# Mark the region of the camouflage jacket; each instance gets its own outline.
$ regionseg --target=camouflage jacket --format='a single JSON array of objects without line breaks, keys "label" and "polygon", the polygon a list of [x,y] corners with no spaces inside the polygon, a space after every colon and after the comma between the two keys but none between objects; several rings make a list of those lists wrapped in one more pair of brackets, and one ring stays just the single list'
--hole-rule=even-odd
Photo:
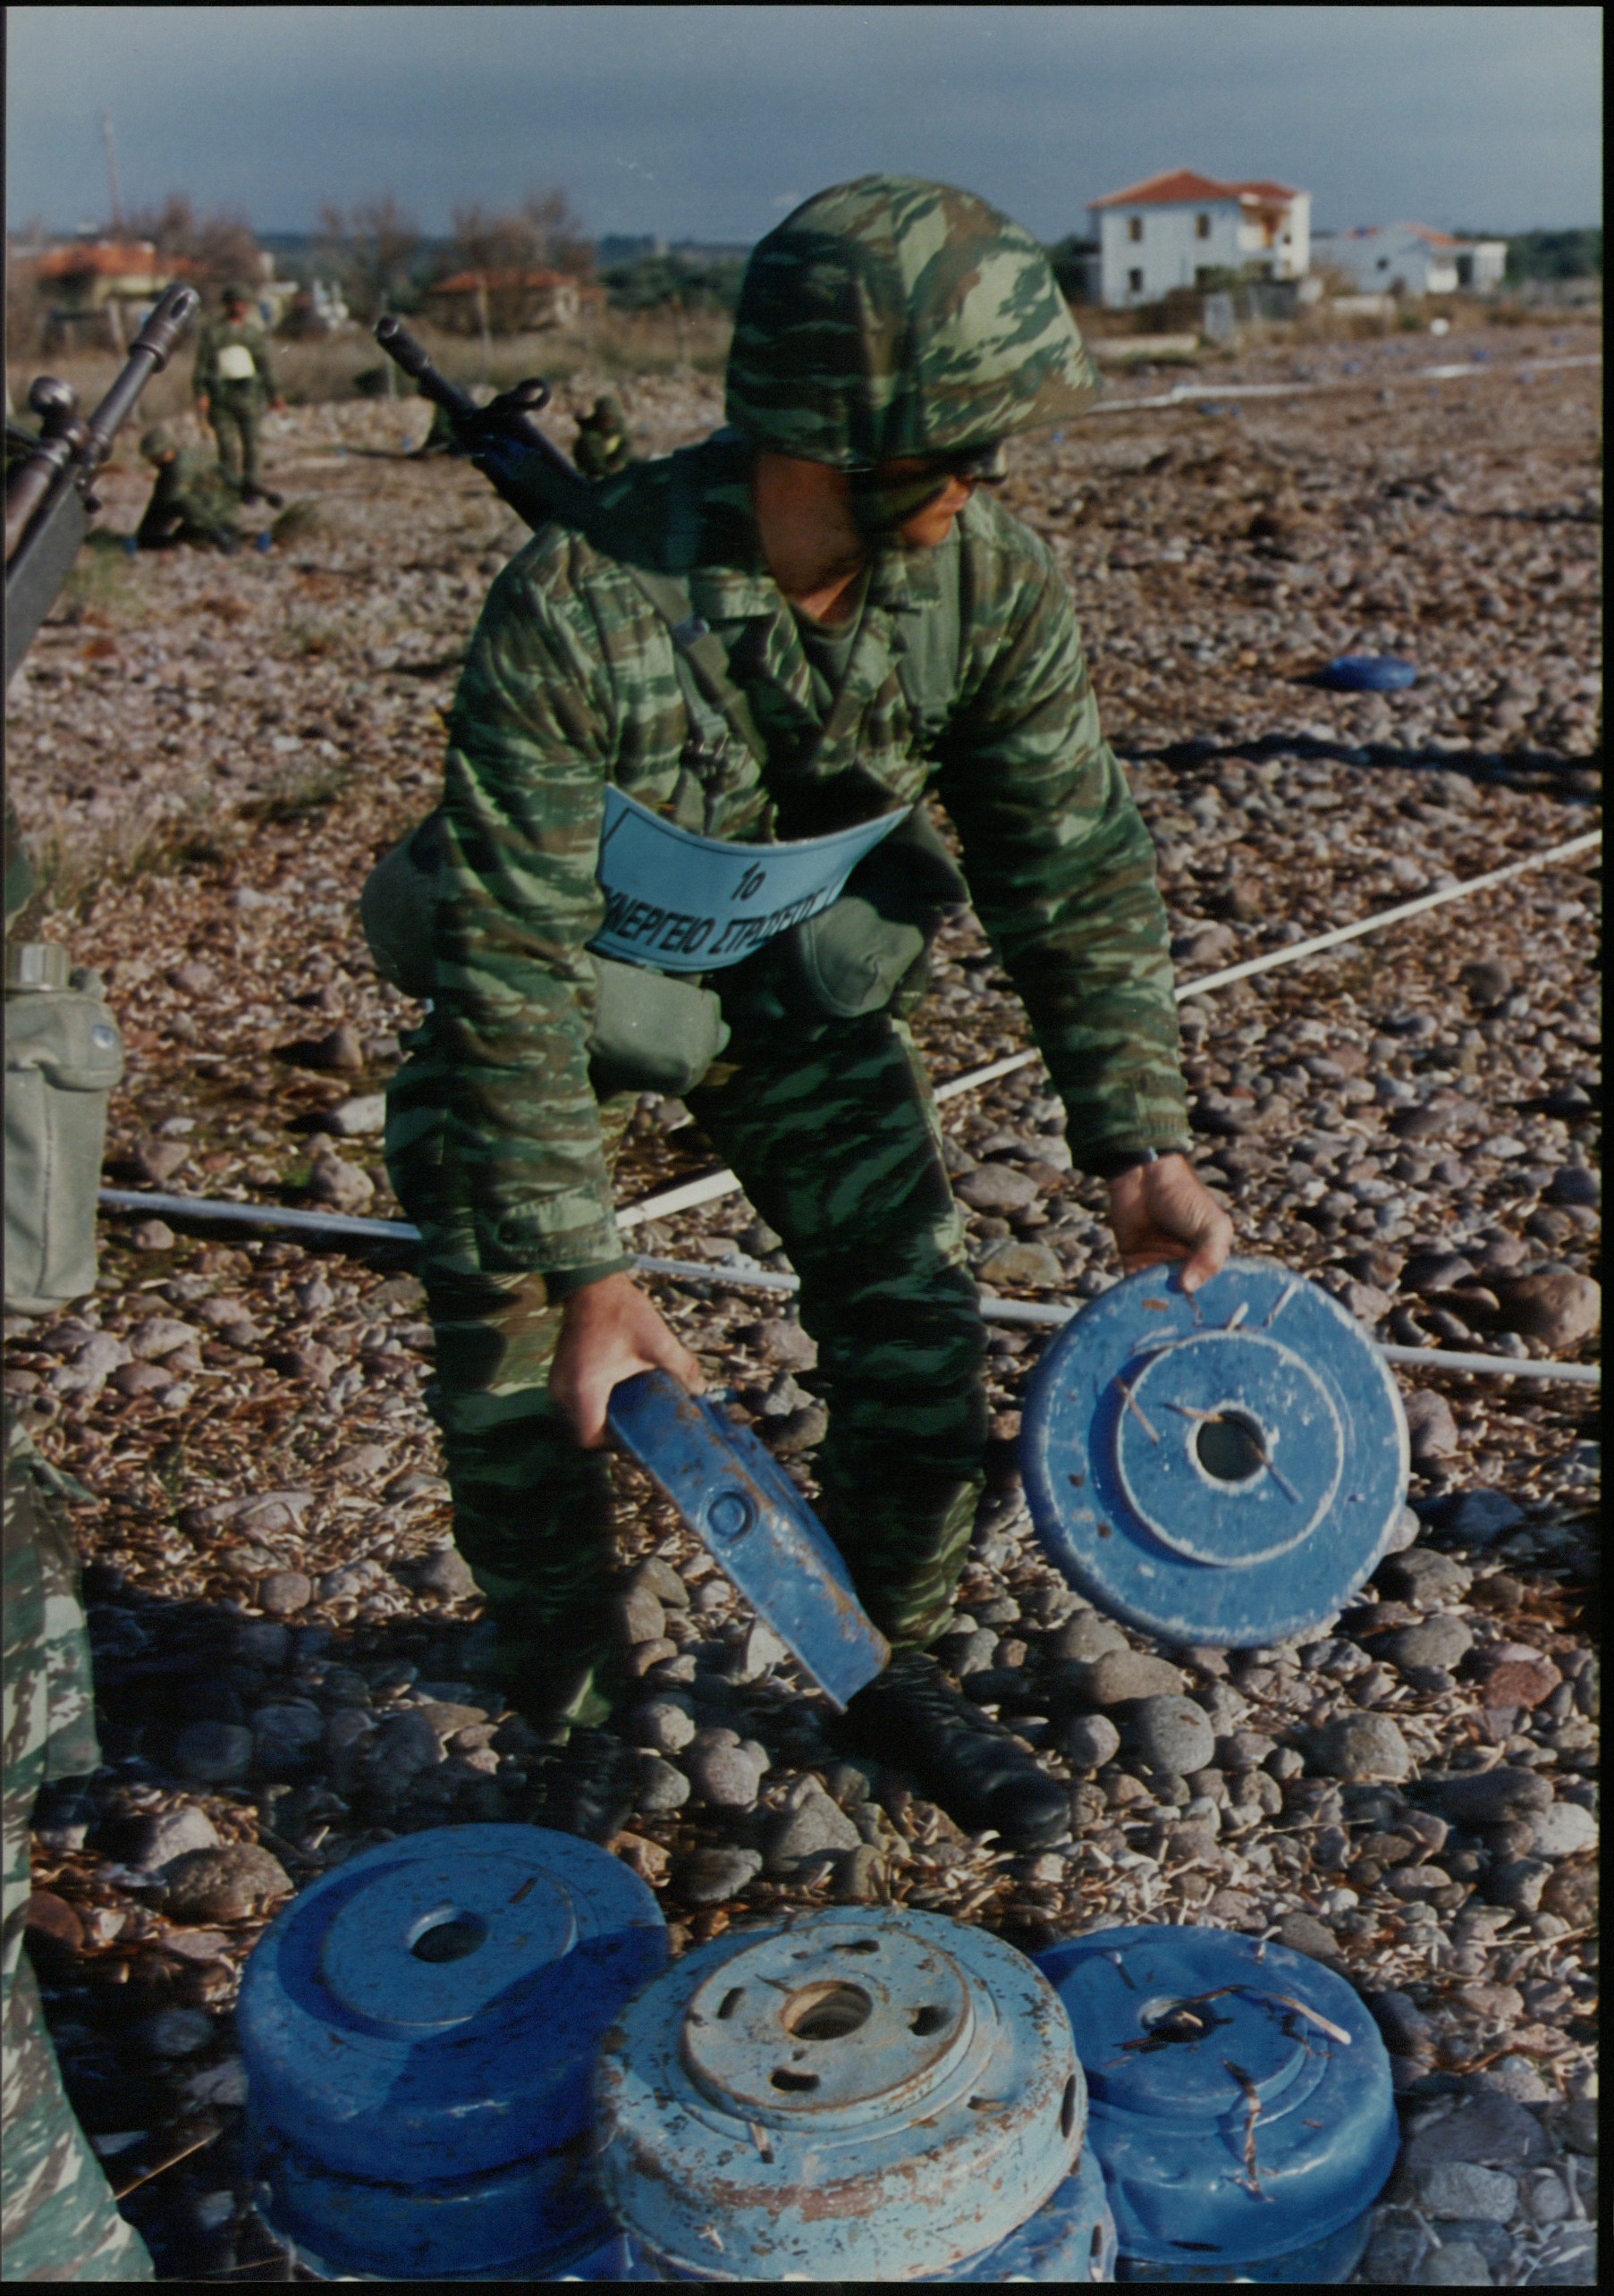
[{"label": "camouflage jacket", "polygon": [[[1126,1148],[1188,1144],[1168,938],[1150,839],[1102,731],[1069,595],[1044,544],[989,500],[974,498],[941,550],[876,554],[843,682],[832,703],[809,665],[797,620],[766,569],[749,502],[747,448],[724,434],[602,485],[587,538],[553,525],[539,531],[494,582],[473,639],[452,711],[435,866],[433,1006],[393,1113],[433,1108],[445,1165],[456,1166],[485,1270],[541,1270],[559,1292],[622,1263],[587,1066],[596,979],[587,947],[604,914],[596,868],[608,781],[687,829],[722,840],[770,840],[820,834],[936,794],[959,832],[974,907],[1021,997],[1068,1117],[1076,1160]],[[740,739],[692,745],[667,630],[621,561],[681,574],[696,612],[717,632],[770,753],[765,772]],[[948,659],[944,586],[955,585],[962,643]]]},{"label": "camouflage jacket", "polygon": [[158,467],[155,484],[139,529],[141,541],[170,540],[184,528],[223,540],[236,536],[235,516],[241,509],[241,494],[214,457],[198,449],[179,449],[173,460]]},{"label": "camouflage jacket", "polygon": [[[233,394],[249,393],[256,396],[273,397],[277,390],[269,359],[264,329],[251,318],[235,323],[219,316],[203,328],[199,339],[191,384],[193,396],[216,397],[221,388]],[[250,353],[256,372],[252,377],[231,383],[219,376],[218,352],[227,345],[241,346]]]}]

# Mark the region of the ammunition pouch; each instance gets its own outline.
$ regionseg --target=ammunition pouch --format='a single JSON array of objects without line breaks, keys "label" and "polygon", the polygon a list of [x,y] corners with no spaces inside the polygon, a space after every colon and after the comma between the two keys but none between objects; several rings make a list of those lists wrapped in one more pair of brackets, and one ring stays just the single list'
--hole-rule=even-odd
[{"label": "ammunition pouch", "polygon": [[55,943],[8,945],[5,985],[4,1231],[6,1307],[24,1314],[51,1312],[93,1291],[96,1279],[96,1222],[109,1095],[124,1073],[121,1036],[96,973],[68,969],[67,952]]},{"label": "ammunition pouch", "polygon": [[919,1000],[928,982],[927,950],[948,909],[968,900],[968,887],[952,857],[922,811],[917,808],[853,871],[841,897],[815,917],[782,934],[724,980],[724,1009],[738,1026],[858,1017],[880,1009],[909,1010]]},{"label": "ammunition pouch", "polygon": [[[626,1091],[654,1091],[677,1098],[697,1085],[730,1039],[717,993],[691,982],[595,955],[597,1002],[589,1044],[591,1085],[601,1097]],[[432,922],[435,819],[430,816],[378,863],[360,891],[360,918],[374,962],[383,977],[411,997],[432,995]]]}]

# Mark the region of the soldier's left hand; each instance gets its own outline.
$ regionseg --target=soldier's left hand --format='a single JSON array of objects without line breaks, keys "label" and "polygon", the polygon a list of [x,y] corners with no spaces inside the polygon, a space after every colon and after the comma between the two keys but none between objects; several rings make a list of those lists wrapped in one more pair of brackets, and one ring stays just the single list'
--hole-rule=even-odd
[{"label": "soldier's left hand", "polygon": [[278,414],[285,411],[287,403],[283,396],[275,396],[269,401],[270,410]]},{"label": "soldier's left hand", "polygon": [[1233,1244],[1233,1224],[1180,1154],[1170,1154],[1152,1164],[1137,1166],[1120,1174],[1110,1186],[1110,1220],[1126,1274],[1163,1260],[1187,1261],[1181,1275],[1184,1290],[1192,1292],[1221,1269]]}]

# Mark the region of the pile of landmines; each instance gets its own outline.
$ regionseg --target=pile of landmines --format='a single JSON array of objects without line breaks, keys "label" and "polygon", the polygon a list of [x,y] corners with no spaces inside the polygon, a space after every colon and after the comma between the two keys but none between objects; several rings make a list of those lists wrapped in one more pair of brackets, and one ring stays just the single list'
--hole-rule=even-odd
[{"label": "pile of landmines", "polygon": [[626,1866],[584,1841],[533,1828],[486,1825],[417,1833],[356,1857],[307,1891],[270,1928],[249,1963],[239,2011],[259,2209],[317,2275],[394,2279],[1107,2281],[1120,2278],[1341,2282],[1353,2271],[1398,2144],[1387,2055],[1371,2019],[1344,1980],[1303,1956],[1234,1934],[1166,1926],[1094,1931],[1030,1961],[984,1930],[908,1908],[832,1908],[731,1932],[672,1963],[655,1897]]}]

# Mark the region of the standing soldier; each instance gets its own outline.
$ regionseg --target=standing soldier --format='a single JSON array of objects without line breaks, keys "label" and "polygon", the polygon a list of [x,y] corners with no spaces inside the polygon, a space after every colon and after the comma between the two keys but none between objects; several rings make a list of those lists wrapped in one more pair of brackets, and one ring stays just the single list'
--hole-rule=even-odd
[{"label": "standing soldier", "polygon": [[573,459],[585,477],[596,481],[625,469],[633,460],[632,442],[621,403],[613,394],[604,394],[596,400],[591,413],[578,418]]},{"label": "standing soldier", "polygon": [[240,286],[227,285],[221,295],[222,317],[203,328],[199,342],[192,385],[199,417],[213,426],[222,465],[248,503],[261,498],[258,479],[258,427],[266,401],[276,412],[284,408],[271,370],[263,327],[249,316],[249,299]]},{"label": "standing soldier", "polygon": [[[456,1534],[497,1620],[511,1692],[570,1744],[548,1772],[547,1821],[603,1835],[631,1808],[633,1765],[605,1724],[625,1686],[611,1642],[605,1409],[615,1383],[658,1366],[698,1390],[702,1373],[631,1276],[613,1217],[611,1163],[633,1105],[631,1066],[606,1066],[604,979],[655,1012],[658,1052],[677,1042],[669,1004],[685,999],[692,1045],[715,992],[722,1012],[682,1096],[793,1262],[831,1426],[817,1463],[825,1522],[894,1657],[844,1716],[846,1742],[906,1767],[959,1823],[1032,1847],[1069,1831],[1069,1793],[946,1676],[930,1649],[946,1633],[985,1474],[984,1333],[927,1080],[905,1021],[925,992],[924,931],[963,887],[909,813],[934,790],[959,833],[969,899],[1018,990],[1066,1114],[1076,1166],[1104,1178],[1123,1266],[1179,1258],[1190,1289],[1222,1263],[1231,1225],[1193,1174],[1165,917],[1149,838],[1101,726],[1069,596],[1046,545],[991,500],[1009,437],[1083,412],[1097,388],[1091,363],[1037,242],[976,196],[919,180],[876,175],[815,196],[760,242],[747,266],[726,378],[727,431],[628,474],[580,532],[545,524],[495,580],[452,709],[443,802],[407,849],[420,875],[428,1015],[389,1092],[387,1156],[397,1193],[420,1228]],[[897,823],[832,908],[799,925],[816,839]],[[694,859],[733,843],[729,924],[683,916]],[[608,969],[590,951],[609,915],[618,933],[668,929],[636,968]],[[658,817],[665,864],[624,863],[626,799]],[[759,925],[744,907],[777,856],[799,898]],[[705,989],[689,971],[686,941],[707,951]]]},{"label": "standing soldier", "polygon": [[[35,1451],[7,1398],[4,1420],[4,1859],[0,2013],[3,2059],[0,2237],[6,2280],[151,2281],[154,2270],[143,2241],[118,2214],[105,2174],[76,2120],[65,2092],[23,1939],[30,1892],[30,1827],[37,1797],[47,1783],[85,1777],[98,1767],[89,1646],[72,1532],[60,1501],[63,1481]],[[60,944],[12,944],[8,930],[32,894],[31,870],[9,798],[5,806],[4,907],[7,930],[6,1312],[55,1311],[94,1287],[94,1221],[106,1093],[120,1068],[115,1026],[79,975],[70,983]],[[55,1089],[53,1072],[64,1059],[76,1064],[75,1083],[100,1087],[72,1093]]]}]

